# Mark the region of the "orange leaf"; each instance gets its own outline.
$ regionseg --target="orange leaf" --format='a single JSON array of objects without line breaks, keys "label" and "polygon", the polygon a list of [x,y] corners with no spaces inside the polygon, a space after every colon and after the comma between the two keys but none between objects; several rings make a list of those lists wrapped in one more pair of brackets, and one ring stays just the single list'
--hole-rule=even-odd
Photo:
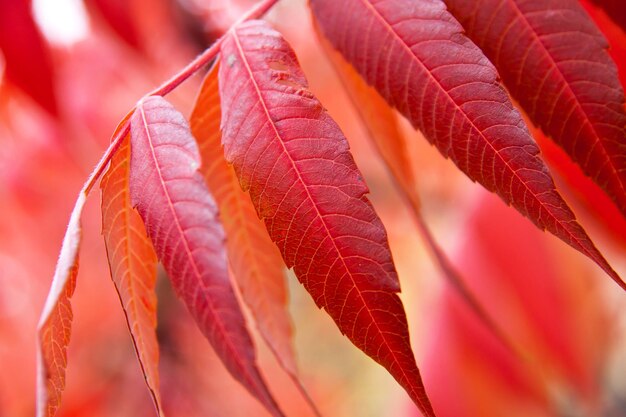
[{"label": "orange leaf", "polygon": [[62,391],[65,387],[65,370],[67,363],[67,347],[69,343],[71,332],[71,324],[73,316],[70,299],[75,290],[78,267],[78,253],[81,239],[80,218],[86,199],[86,194],[83,189],[79,195],[74,208],[64,237],[51,288],[42,313],[38,327],[38,339],[37,402],[37,417],[54,416],[60,405]]},{"label": "orange leaf", "polygon": [[221,142],[220,124],[221,114],[217,75],[218,65],[214,65],[206,77],[195,105],[190,121],[191,130],[198,142],[203,163],[201,171],[219,207],[221,219],[227,236],[227,248],[230,265],[243,297],[253,313],[262,336],[273,351],[281,365],[291,374],[296,374],[296,363],[291,343],[292,329],[289,316],[286,310],[287,296],[284,273],[284,264],[277,249],[271,241],[248,196],[240,189],[238,181],[232,167],[228,165],[224,159]]},{"label": "orange leaf", "polygon": [[[81,239],[81,231],[80,220],[88,194],[95,183],[103,173],[104,168],[118,147],[119,142],[116,138],[111,144],[84,184],[79,194],[68,223],[56,267],[51,287],[38,323],[37,362],[37,376],[36,413],[37,417],[54,416],[60,406],[61,396],[65,386],[65,369],[67,365],[67,347],[69,343],[71,332],[71,324],[73,316],[70,299],[74,292],[78,270],[78,255]],[[126,121],[130,112],[119,125],[118,130],[127,128]]]},{"label": "orange leaf", "polygon": [[156,336],[156,300],[155,287],[157,259],[153,248],[147,236],[143,222],[130,203],[129,187],[130,149],[129,135],[126,135],[122,144],[112,159],[110,166],[101,183],[102,195],[102,232],[104,237],[111,274],[122,305],[133,342],[144,376],[159,415],[163,415],[158,386],[159,382],[158,364],[159,358],[159,348]]}]

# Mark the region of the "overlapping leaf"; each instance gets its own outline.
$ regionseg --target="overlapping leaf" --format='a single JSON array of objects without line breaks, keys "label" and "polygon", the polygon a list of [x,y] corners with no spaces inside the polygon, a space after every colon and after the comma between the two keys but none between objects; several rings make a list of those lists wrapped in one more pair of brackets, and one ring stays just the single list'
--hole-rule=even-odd
[{"label": "overlapping leaf", "polygon": [[400,0],[396,1],[348,0],[337,2],[330,0],[311,0],[310,4],[324,34],[368,82],[376,88],[386,100],[400,111],[447,157],[472,179],[498,195],[541,228],[549,231],[592,259],[626,290],[626,285],[608,264],[576,221],[574,215],[555,189],[552,179],[520,115],[513,107],[506,93],[499,83],[496,70],[478,48],[463,35],[462,26],[448,13],[441,0]]},{"label": "overlapping leaf", "polygon": [[183,300],[200,328],[232,374],[275,416],[283,416],[266,386],[256,365],[254,348],[228,276],[223,229],[217,218],[217,208],[199,172],[200,158],[197,146],[182,115],[161,97],[151,97],[139,103],[131,122],[130,196],[132,205],[137,208],[158,256],[167,271],[176,292]]},{"label": "overlapping leaf", "polygon": [[112,159],[108,170],[101,181],[102,197],[102,231],[105,242],[111,275],[121,301],[135,349],[147,384],[159,415],[163,415],[159,391],[159,374],[158,370],[159,348],[156,333],[156,299],[155,288],[157,261],[156,255],[146,233],[142,219],[132,207],[130,201],[129,179],[130,163],[130,138],[128,134]]},{"label": "overlapping leaf", "polygon": [[419,196],[417,190],[417,184],[412,168],[404,135],[400,132],[394,112],[373,87],[367,85],[350,64],[346,62],[340,54],[331,47],[327,39],[318,33],[321,42],[330,60],[335,68],[364,123],[371,141],[381,155],[384,162],[399,190],[400,194],[410,207],[413,217],[421,235],[431,253],[436,264],[440,269],[444,276],[466,303],[487,327],[508,347],[512,347],[508,339],[476,299],[435,239],[421,213]]},{"label": "overlapping leaf", "polygon": [[83,189],[79,195],[72,213],[67,227],[52,283],[38,326],[37,375],[37,417],[50,417],[55,415],[60,405],[62,393],[65,387],[65,371],[67,364],[67,348],[71,334],[71,327],[73,316],[70,299],[74,293],[78,268],[78,254],[81,239],[80,220],[86,199],[86,194]]},{"label": "overlapping leaf", "polygon": [[100,178],[108,160],[118,143],[113,142],[110,146],[92,172],[81,190],[71,214],[66,230],[51,286],[38,324],[37,363],[37,380],[36,413],[37,417],[52,417],[56,414],[61,402],[61,396],[65,386],[65,371],[67,364],[67,348],[70,339],[73,314],[70,300],[75,290],[79,261],[79,252],[81,241],[81,227],[80,223],[87,196],[95,183]]},{"label": "overlapping leaf", "polygon": [[533,121],[558,143],[583,170],[590,177],[605,190],[622,212],[626,215],[626,112],[624,108],[624,95],[615,65],[607,51],[608,43],[581,6],[577,0],[550,0],[539,2],[512,0],[480,0],[470,3],[463,0],[445,0],[454,16],[463,24],[469,37],[477,43],[497,68],[512,96],[517,99]]},{"label": "overlapping leaf", "polygon": [[261,21],[245,23],[232,31],[222,46],[222,60],[219,82],[222,101],[223,142],[226,159],[233,164],[242,187],[249,192],[258,214],[264,221],[271,238],[277,245],[288,267],[293,267],[297,276],[319,306],[325,308],[341,330],[358,347],[388,370],[406,390],[425,415],[434,416],[423,386],[410,345],[405,312],[398,296],[399,284],[389,249],[385,229],[366,196],[368,191],[353,160],[346,140],[338,127],[311,93],[293,51],[282,37]]},{"label": "overlapping leaf", "polygon": [[296,375],[296,364],[292,344],[292,331],[290,319],[287,310],[287,295],[284,271],[284,264],[275,246],[271,241],[249,198],[240,188],[233,168],[226,163],[222,150],[220,125],[221,115],[218,81],[218,64],[211,68],[205,79],[190,119],[191,130],[198,143],[202,161],[201,172],[219,207],[221,220],[227,236],[226,244],[230,265],[243,297],[254,316],[262,336],[275,353],[278,360],[289,373]]},{"label": "overlapping leaf", "polygon": [[323,48],[336,71],[348,94],[355,106],[367,131],[372,143],[380,154],[391,174],[410,204],[413,211],[419,213],[421,204],[405,137],[401,133],[393,110],[374,88],[368,85],[337,51],[333,49],[329,42],[318,30],[318,37]]}]

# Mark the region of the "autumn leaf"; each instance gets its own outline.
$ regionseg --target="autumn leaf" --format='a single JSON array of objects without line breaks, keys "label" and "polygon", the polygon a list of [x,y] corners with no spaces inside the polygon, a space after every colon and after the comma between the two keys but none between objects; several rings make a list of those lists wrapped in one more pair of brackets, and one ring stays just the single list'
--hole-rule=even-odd
[{"label": "autumn leaf", "polygon": [[382,158],[387,168],[409,204],[413,212],[420,213],[421,204],[417,188],[417,184],[411,163],[406,140],[399,128],[394,110],[387,103],[374,88],[368,85],[345,59],[336,51],[320,31],[316,27],[319,41],[355,107],[366,129],[371,142]]},{"label": "autumn leaf", "polygon": [[129,176],[130,166],[130,134],[126,136],[120,147],[111,160],[110,166],[101,183],[102,195],[102,229],[112,278],[119,296],[136,352],[148,387],[159,415],[163,415],[159,389],[159,349],[156,333],[156,299],[155,288],[157,261],[156,255],[146,233],[142,219],[130,204]]},{"label": "autumn leaf", "polygon": [[55,415],[61,403],[61,395],[65,387],[65,371],[67,364],[67,348],[70,338],[73,315],[70,300],[75,290],[78,267],[78,254],[81,238],[80,219],[86,199],[86,194],[82,190],[74,207],[67,227],[52,283],[38,326],[37,377],[37,417],[50,417]]},{"label": "autumn leaf", "polygon": [[417,189],[417,182],[415,178],[408,153],[408,147],[404,136],[401,132],[397,123],[395,113],[373,87],[367,85],[350,64],[346,62],[340,54],[332,48],[327,39],[318,31],[320,42],[343,84],[366,128],[368,136],[380,155],[401,195],[409,207],[416,225],[423,240],[430,252],[434,261],[444,276],[457,292],[483,323],[492,332],[511,350],[516,351],[509,339],[486,312],[467,287],[462,277],[453,265],[434,237],[421,213],[421,205]]},{"label": "autumn leaf", "polygon": [[608,43],[578,2],[569,0],[553,0],[538,2],[479,0],[471,4],[463,0],[445,0],[454,16],[462,23],[469,37],[476,42],[497,68],[508,90],[529,115],[532,121],[558,143],[583,170],[591,178],[605,190],[622,212],[626,216],[626,113],[624,109],[624,93],[619,80],[617,68],[607,52]]},{"label": "autumn leaf", "polygon": [[223,145],[227,161],[233,164],[242,188],[248,191],[258,213],[264,221],[271,238],[277,244],[288,267],[293,267],[298,278],[320,308],[326,309],[341,331],[359,348],[386,368],[406,390],[425,415],[433,416],[410,345],[405,313],[397,293],[400,288],[388,245],[385,229],[365,195],[368,191],[349,151],[348,143],[338,127],[309,90],[294,53],[281,35],[262,22],[253,21],[235,28],[224,42],[221,51],[224,64],[220,66],[219,81],[222,110]]},{"label": "autumn leaf", "polygon": [[242,314],[229,280],[224,242],[224,233],[217,217],[217,208],[199,172],[200,156],[196,144],[182,115],[161,97],[150,97],[140,102],[131,121],[130,195],[132,206],[137,208],[158,256],[169,276],[177,294],[185,303],[200,328],[233,376],[239,381],[275,416],[283,416],[268,390],[256,366],[255,351]]},{"label": "autumn leaf", "polygon": [[67,348],[70,339],[73,314],[70,300],[75,290],[79,263],[79,252],[81,240],[81,217],[88,194],[95,183],[100,177],[109,158],[117,145],[113,142],[107,150],[81,189],[70,217],[65,233],[59,257],[56,265],[52,283],[37,328],[37,378],[36,411],[37,417],[51,417],[55,415],[61,403],[61,398],[66,382]]},{"label": "autumn leaf", "polygon": [[275,246],[271,241],[249,198],[240,188],[233,168],[225,162],[222,149],[220,125],[221,115],[218,81],[218,64],[216,63],[206,76],[195,104],[190,120],[191,130],[198,143],[202,161],[201,171],[208,186],[215,198],[220,212],[220,217],[226,233],[227,251],[230,265],[245,302],[249,306],[259,328],[261,334],[283,368],[297,380],[297,370],[295,357],[292,346],[292,327],[287,308],[287,293],[284,272],[284,264]]},{"label": "autumn leaf", "polygon": [[539,156],[539,150],[526,128],[520,115],[513,107],[506,93],[499,83],[496,70],[478,48],[463,35],[463,29],[446,10],[442,0],[379,2],[368,0],[347,0],[340,3],[328,0],[311,0],[310,4],[323,32],[333,44],[367,81],[377,89],[386,100],[408,118],[444,156],[450,158],[469,178],[495,193],[542,229],[549,231],[593,260],[625,290],[626,285],[595,247],[557,191],[547,168]]},{"label": "autumn leaf", "polygon": [[[37,330],[37,378],[36,411],[37,417],[50,417],[55,415],[61,403],[61,396],[65,386],[65,371],[67,364],[67,348],[70,339],[73,314],[70,300],[75,290],[79,261],[79,252],[81,241],[81,217],[88,194],[103,173],[111,157],[118,148],[119,143],[115,136],[113,140],[81,189],[72,212],[64,236],[60,254],[56,265],[52,283],[39,322]],[[127,132],[127,125],[123,121],[118,128],[118,132]]]}]

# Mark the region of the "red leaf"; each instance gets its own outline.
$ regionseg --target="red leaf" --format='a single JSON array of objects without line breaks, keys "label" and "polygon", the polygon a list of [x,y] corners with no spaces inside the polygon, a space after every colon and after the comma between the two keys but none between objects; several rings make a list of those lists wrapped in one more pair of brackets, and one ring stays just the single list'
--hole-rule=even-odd
[{"label": "red leaf", "polygon": [[244,300],[250,309],[262,336],[281,366],[291,377],[315,411],[319,415],[297,375],[296,360],[292,345],[292,329],[291,320],[287,308],[287,291],[284,270],[284,264],[276,247],[269,238],[262,222],[258,219],[255,209],[248,196],[241,189],[234,171],[224,160],[220,129],[221,111],[218,81],[218,62],[210,70],[205,79],[190,119],[191,130],[198,142],[203,163],[201,171],[219,207],[221,220],[227,236],[226,242],[230,266]]},{"label": "red leaf", "polygon": [[552,179],[520,115],[513,107],[506,93],[498,82],[496,71],[478,48],[462,34],[462,28],[447,11],[441,0],[400,0],[393,2],[381,2],[370,0],[346,0],[340,3],[329,0],[311,0],[310,4],[323,32],[336,47],[370,84],[374,86],[388,102],[397,108],[447,157],[472,179],[499,196],[542,229],[546,229],[592,259],[625,290],[626,285],[600,254],[556,190]]},{"label": "red leaf", "polygon": [[162,416],[162,409],[159,391],[159,349],[156,333],[156,302],[155,285],[157,269],[157,258],[151,243],[147,237],[143,221],[130,204],[129,175],[130,167],[130,137],[129,134],[111,160],[110,166],[101,183],[102,193],[102,231],[106,246],[111,275],[120,299],[138,358],[146,381],[158,413]]},{"label": "red leaf", "polygon": [[70,300],[75,290],[78,267],[78,254],[81,238],[80,219],[86,199],[86,194],[83,189],[79,195],[72,213],[67,227],[52,283],[38,326],[37,377],[37,417],[47,417],[55,415],[60,405],[62,392],[65,387],[65,369],[67,365],[67,348],[71,334],[71,326],[73,315]]},{"label": "red leaf", "polygon": [[54,88],[54,79],[52,65],[47,47],[33,20],[31,10],[31,2],[27,0],[0,0],[0,48],[6,64],[5,77],[31,97],[41,106],[55,117],[58,111]]},{"label": "red leaf", "polygon": [[450,284],[454,287],[462,298],[484,324],[491,331],[508,347],[513,348],[506,336],[499,328],[467,287],[462,277],[457,271],[439,245],[427,225],[422,215],[416,181],[413,172],[404,135],[400,132],[395,113],[378,93],[375,89],[367,85],[350,64],[346,62],[340,54],[332,48],[328,41],[322,34],[318,33],[322,46],[335,69],[363,122],[372,143],[381,156],[401,195],[409,207],[419,231],[431,254],[434,261]]},{"label": "red leaf", "polygon": [[320,43],[344,86],[360,117],[372,143],[381,156],[386,166],[414,213],[419,215],[421,204],[405,138],[400,131],[396,118],[396,114],[393,110],[374,88],[370,86],[363,80],[349,63],[336,51],[332,47],[329,42],[320,31],[316,30]]},{"label": "red leaf", "polygon": [[175,290],[185,303],[201,329],[231,373],[275,416],[283,416],[269,392],[256,366],[254,347],[229,280],[224,245],[224,232],[217,218],[217,208],[197,169],[200,165],[200,157],[196,144],[182,115],[161,97],[151,97],[139,103],[131,121],[130,193],[132,205],[138,209],[157,254],[169,275]]},{"label": "red leaf", "polygon": [[605,190],[626,216],[626,113],[624,109],[624,96],[615,64],[607,53],[608,43],[578,2],[571,0],[551,0],[539,2],[525,2],[517,0],[479,0],[471,4],[463,0],[445,0],[451,11],[498,69],[511,95],[518,100],[533,122],[540,127],[562,147],[586,174]]},{"label": "red leaf", "polygon": [[390,371],[425,414],[433,416],[410,345],[405,312],[398,296],[399,284],[389,249],[384,227],[365,195],[368,191],[349,151],[348,143],[338,127],[310,91],[293,51],[282,37],[262,22],[256,21],[244,24],[232,31],[221,47],[224,64],[220,68],[220,94],[222,98],[222,113],[223,141],[226,159],[233,164],[241,185],[250,195],[257,211],[265,223],[271,238],[277,244],[288,267],[293,267],[297,276],[320,308],[325,308],[343,333],[359,348]]}]

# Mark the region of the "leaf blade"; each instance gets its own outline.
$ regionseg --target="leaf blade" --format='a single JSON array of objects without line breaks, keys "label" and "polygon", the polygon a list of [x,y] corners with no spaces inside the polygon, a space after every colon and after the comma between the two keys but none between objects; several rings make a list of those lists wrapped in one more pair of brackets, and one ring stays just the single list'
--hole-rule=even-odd
[{"label": "leaf blade", "polygon": [[496,66],[508,90],[529,115],[532,121],[562,147],[590,178],[604,189],[626,217],[626,128],[626,111],[624,107],[624,93],[619,80],[617,68],[608,53],[608,43],[578,2],[567,0],[553,0],[537,3],[516,1],[480,0],[475,7],[464,1],[445,0],[451,11],[467,30],[468,36],[474,40]]},{"label": "leaf blade", "polygon": [[60,405],[62,393],[65,387],[65,371],[67,364],[67,348],[71,334],[71,324],[73,316],[70,300],[75,290],[78,270],[78,256],[81,238],[80,218],[86,199],[86,194],[81,190],[74,207],[67,227],[53,279],[51,288],[45,303],[38,326],[37,373],[37,417],[50,417],[55,415]]},{"label": "leaf blade", "polygon": [[237,27],[223,43],[222,54],[225,64],[220,67],[220,93],[222,97],[222,115],[223,141],[226,158],[234,167],[243,188],[248,192],[273,241],[277,244],[288,267],[293,267],[298,277],[319,307],[324,307],[343,333],[359,348],[386,368],[406,390],[425,415],[434,415],[423,386],[408,339],[408,328],[402,303],[397,295],[399,284],[389,249],[384,228],[365,195],[368,191],[350,154],[347,141],[337,126],[310,92],[293,52],[284,39],[262,22],[255,21]]},{"label": "leaf blade", "polygon": [[227,254],[232,272],[245,302],[249,307],[261,335],[282,368],[286,371],[316,415],[321,415],[298,375],[296,357],[293,347],[293,329],[288,308],[288,294],[284,271],[285,267],[279,252],[269,237],[249,198],[241,189],[234,170],[225,162],[221,141],[221,110],[218,80],[218,70],[220,63],[218,59],[211,68],[205,78],[190,118],[191,130],[198,143],[202,161],[201,171],[210,190],[215,197],[226,235]]},{"label": "leaf blade", "polygon": [[316,26],[316,32],[325,53],[334,68],[357,111],[367,131],[371,142],[381,156],[387,168],[416,215],[420,216],[421,204],[417,188],[417,184],[408,153],[408,145],[398,125],[394,111],[373,87],[369,86],[358,74],[354,69],[332,46]]},{"label": "leaf blade", "polygon": [[179,297],[184,301],[199,327],[233,376],[240,382],[275,416],[283,416],[268,390],[256,365],[254,348],[228,277],[224,241],[224,233],[218,220],[216,206],[199,173],[200,159],[196,144],[182,115],[161,97],[151,97],[139,103],[131,121],[131,140],[130,193],[132,205],[136,207],[143,220],[156,252],[164,266]]},{"label": "leaf blade", "polygon": [[401,196],[408,206],[420,234],[435,264],[440,270],[443,276],[484,325],[512,352],[517,354],[518,350],[475,296],[466,284],[464,277],[459,273],[438,243],[428,226],[422,214],[416,179],[413,172],[404,135],[400,132],[394,112],[374,88],[368,85],[345,59],[332,47],[327,39],[318,30],[317,32],[324,50],[336,71],[353,103],[368,133],[368,137],[380,155]]},{"label": "leaf blade", "polygon": [[147,236],[143,222],[130,203],[129,177],[130,167],[130,135],[127,135],[111,160],[110,165],[101,182],[102,199],[101,203],[102,215],[102,229],[111,276],[118,294],[144,378],[158,414],[162,417],[163,411],[159,389],[159,347],[156,334],[156,297],[155,288],[157,272],[157,256]]},{"label": "leaf blade", "polygon": [[[496,70],[478,48],[463,35],[461,26],[446,10],[442,0],[380,2],[372,0],[347,0],[338,4],[329,0],[311,0],[310,5],[324,33],[369,84],[373,85],[388,102],[408,118],[444,156],[449,158],[470,178],[496,194],[543,230],[547,230],[598,264],[617,284],[626,290],[626,285],[604,258],[575,219],[574,214],[556,190],[549,171],[539,156],[539,150],[527,130],[520,115],[513,107],[506,93],[499,83]],[[368,62],[367,56],[381,57],[381,51],[385,53],[379,61]],[[398,66],[394,62],[408,62],[408,66]]]},{"label": "leaf blade", "polygon": [[221,109],[219,100],[218,71],[219,64],[217,62],[207,74],[190,118],[191,131],[197,140],[203,163],[201,171],[208,186],[216,200],[227,237],[226,241],[229,260],[234,276],[241,289],[242,295],[256,319],[261,333],[269,346],[279,354],[277,358],[289,372],[296,374],[295,356],[291,345],[292,330],[289,316],[286,310],[287,298],[282,258],[266,233],[262,223],[258,219],[254,208],[246,195],[240,190],[236,175],[223,158],[220,129]]}]

